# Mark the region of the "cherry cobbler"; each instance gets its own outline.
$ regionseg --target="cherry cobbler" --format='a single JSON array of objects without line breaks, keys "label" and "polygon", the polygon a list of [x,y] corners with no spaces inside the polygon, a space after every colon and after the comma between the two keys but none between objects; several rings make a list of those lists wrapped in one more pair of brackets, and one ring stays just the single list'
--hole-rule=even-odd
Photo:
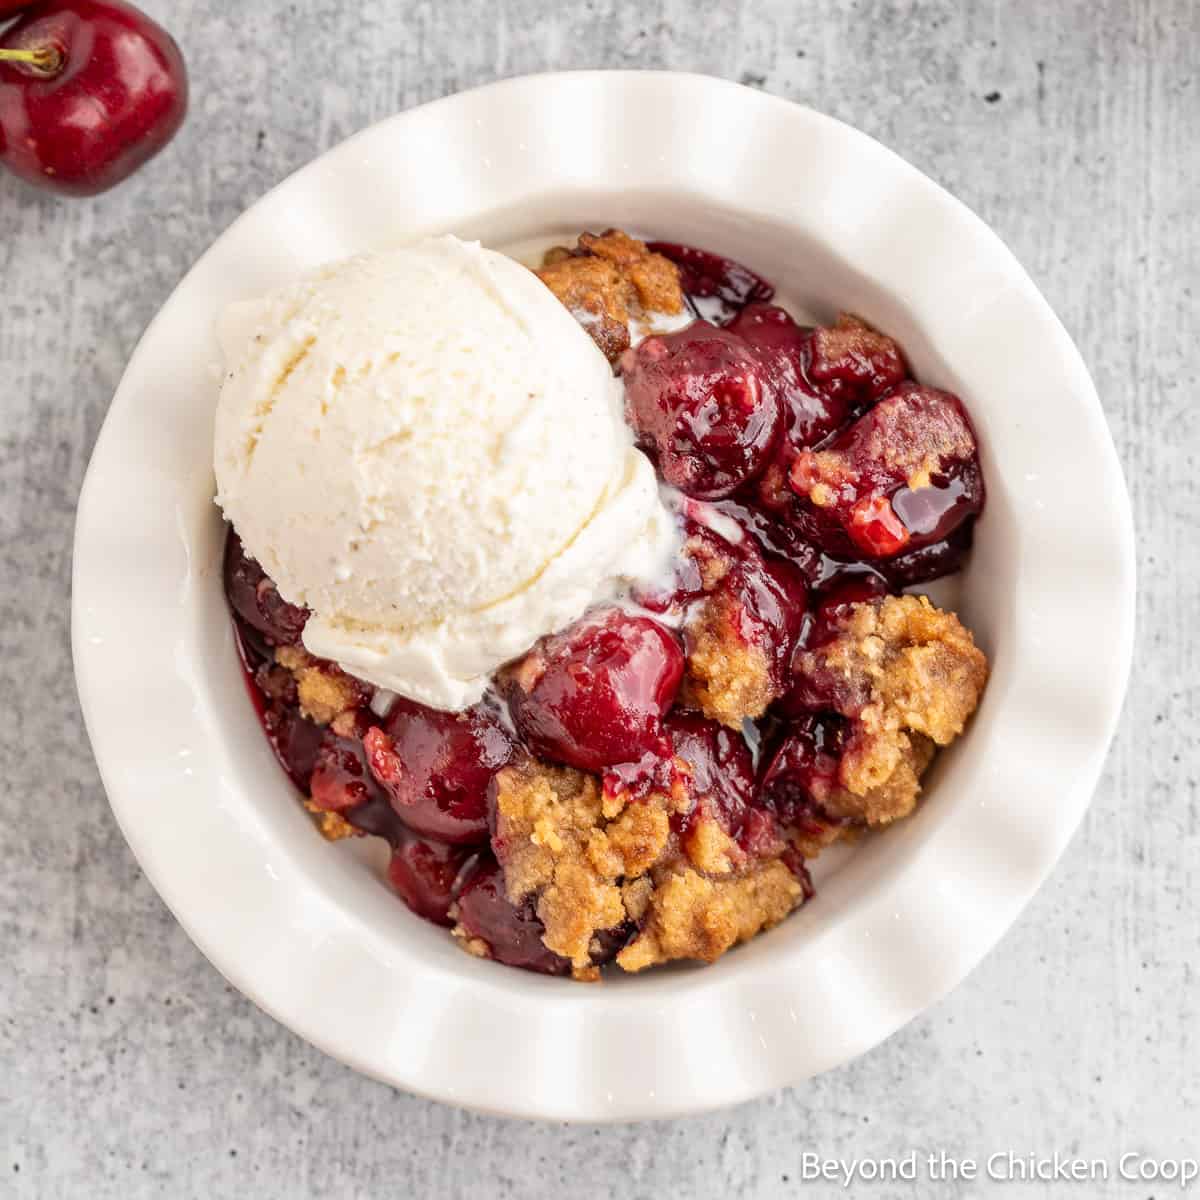
[{"label": "cherry cobbler", "polygon": [[463,712],[443,711],[378,691],[304,649],[301,637],[309,612],[286,602],[231,529],[223,574],[250,688],[270,743],[326,838],[374,835],[391,845],[389,882],[413,913],[448,928],[467,952],[516,967],[589,981],[608,963],[631,972],[676,959],[711,960],[780,921],[814,895],[806,863],[833,842],[885,826],[912,813],[933,756],[962,732],[986,684],[987,661],[960,620],[911,589],[960,568],[985,499],[976,438],[959,398],[913,380],[899,344],[852,314],[814,329],[772,302],[772,285],[738,264],[691,247],[643,242],[612,230],[548,252],[537,275],[594,339],[624,384],[627,420],[655,467],[680,528],[680,548],[671,583],[639,591],[621,605],[594,609],[499,670],[483,700]]}]

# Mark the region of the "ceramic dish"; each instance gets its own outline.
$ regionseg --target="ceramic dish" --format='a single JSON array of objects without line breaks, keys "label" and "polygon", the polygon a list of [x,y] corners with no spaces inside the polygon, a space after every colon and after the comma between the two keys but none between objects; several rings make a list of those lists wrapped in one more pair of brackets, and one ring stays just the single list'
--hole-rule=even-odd
[{"label": "ceramic dish", "polygon": [[[815,112],[716,79],[661,73],[586,73],[520,78],[449,98],[380,123],[310,164],[252,207],[204,255],[160,311],[131,360],[97,444],[80,501],[75,548],[72,642],[86,723],[115,814],[146,874],[203,952],[246,995],[322,1050],[379,1079],[438,1099],[508,1114],[588,1121],[663,1116],[734,1103],[840,1064],[877,1043],[956,985],[1004,932],[1051,869],[1088,805],[1118,715],[1132,648],[1134,554],[1128,496],[1094,388],[1069,337],[1011,253],[981,221],[924,176],[866,136]],[[762,271],[817,317],[852,309],[903,343],[917,377],[964,396],[981,437],[990,498],[956,605],[995,666],[974,726],[938,763],[919,814],[822,869],[818,898],[781,926],[705,969],[676,968],[580,988],[472,958],[402,908],[370,862],[316,836],[260,732],[243,685],[220,582],[221,518],[212,503],[211,438],[218,365],[212,322],[225,302],[265,290],[320,262],[442,230],[506,247],[528,238],[610,224],[707,247]]]}]

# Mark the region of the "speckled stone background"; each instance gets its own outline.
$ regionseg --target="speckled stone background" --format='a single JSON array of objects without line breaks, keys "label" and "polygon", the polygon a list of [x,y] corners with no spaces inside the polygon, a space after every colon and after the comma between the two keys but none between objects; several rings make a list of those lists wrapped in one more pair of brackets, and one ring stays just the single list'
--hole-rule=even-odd
[{"label": "speckled stone background", "polygon": [[[131,183],[97,202],[60,202],[0,178],[0,1195],[27,1197],[598,1197],[843,1195],[839,1184],[801,1182],[803,1151],[845,1158],[936,1151],[982,1159],[993,1152],[1200,1157],[1200,984],[1200,801],[1197,796],[1200,380],[1196,287],[1200,280],[1200,10],[1193,0],[641,0],[414,0],[143,0],[179,36],[193,72],[193,113],[178,142]],[[1093,808],[1059,868],[1003,943],[953,996],[858,1062],[800,1087],[723,1114],[654,1125],[570,1128],[485,1118],[398,1094],[324,1058],[238,996],[195,950],[141,875],[110,816],[77,711],[67,636],[73,512],[86,461],[125,361],[145,325],[196,256],[247,205],[304,161],[376,118],[482,81],[542,69],[587,66],[668,67],[712,72],[809,103],[873,133],[958,194],[1002,234],[1044,290],[1091,364],[1129,479],[1139,533],[1140,631],[1126,715]],[[1172,1197],[1177,1184],[863,1184],[862,1196]]]}]

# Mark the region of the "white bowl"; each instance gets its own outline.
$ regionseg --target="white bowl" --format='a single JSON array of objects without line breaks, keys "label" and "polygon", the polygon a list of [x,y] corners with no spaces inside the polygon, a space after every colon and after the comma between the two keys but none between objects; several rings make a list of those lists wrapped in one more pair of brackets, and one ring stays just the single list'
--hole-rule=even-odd
[{"label": "white bowl", "polygon": [[[113,809],[144,871],[200,948],[239,989],[303,1037],[359,1070],[414,1092],[503,1114],[597,1121],[677,1114],[738,1102],[842,1063],[877,1043],[957,984],[998,939],[1052,868],[1088,804],[1118,715],[1132,650],[1134,540],[1126,490],[1092,382],[1071,340],[1014,257],[977,217],[912,167],[861,133],[810,110],[715,79],[666,73],[582,73],[514,79],[439,101],[379,123],[308,165],[252,207],[204,255],[155,318],[129,364],[96,447],[80,501],[75,545],[73,639],[78,685],[89,732]],[[271,755],[243,687],[219,580],[220,520],[211,500],[210,442],[216,386],[215,315],[227,301],[266,289],[319,262],[440,230],[504,245],[537,234],[613,224],[721,251],[749,264],[819,315],[850,308],[900,338],[919,378],[962,394],[982,438],[989,496],[959,606],[995,665],[975,723],[939,764],[918,815],[827,868],[817,899],[779,927],[709,967],[661,970],[587,987],[471,959],[442,931],[411,917],[364,861],[319,838]]]}]

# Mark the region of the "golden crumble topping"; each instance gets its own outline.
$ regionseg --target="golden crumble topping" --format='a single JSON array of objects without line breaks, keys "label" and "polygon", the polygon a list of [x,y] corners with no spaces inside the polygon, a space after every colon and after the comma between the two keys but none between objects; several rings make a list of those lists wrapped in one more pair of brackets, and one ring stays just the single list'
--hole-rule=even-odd
[{"label": "golden crumble topping", "polygon": [[778,921],[803,899],[803,887],[779,859],[753,862],[717,822],[702,811],[694,816],[681,840],[672,833],[671,813],[689,811],[697,801],[679,789],[634,800],[605,796],[594,775],[529,760],[502,770],[493,781],[496,818],[495,846],[510,903],[521,904],[533,896],[546,947],[570,960],[576,978],[592,978],[597,935],[629,924],[641,927],[636,937],[616,958],[627,971],[680,957],[713,960],[735,943]]},{"label": "golden crumble topping", "polygon": [[818,327],[813,334],[813,356],[820,361],[831,362],[846,359],[868,360],[873,357],[903,359],[899,345],[889,336],[874,329],[859,317],[853,314],[842,312],[832,327]]},{"label": "golden crumble topping", "polygon": [[936,747],[950,744],[976,708],[988,675],[987,661],[955,614],[936,609],[926,597],[905,595],[853,606],[833,641],[800,655],[795,669],[814,689],[829,696],[831,707],[851,720],[851,732],[839,764],[839,788],[819,799],[829,815],[878,826],[911,813],[920,790],[920,777],[931,761]]},{"label": "golden crumble topping", "polygon": [[275,650],[275,661],[292,674],[295,680],[301,712],[312,721],[323,725],[333,723],[341,716],[364,704],[369,697],[365,686],[328,661],[316,659],[299,646],[283,645]]},{"label": "golden crumble topping", "polygon": [[725,593],[717,592],[701,602],[692,613],[685,628],[688,650],[682,697],[686,703],[700,710],[706,716],[738,730],[744,719],[760,717],[775,696],[768,659],[761,647],[752,645],[743,638],[737,626],[738,609],[735,601]]},{"label": "golden crumble topping", "polygon": [[536,911],[545,928],[543,942],[579,969],[590,964],[590,943],[595,933],[616,927],[628,918],[618,881],[643,875],[663,852],[671,835],[666,797],[654,793],[643,802],[628,804],[604,800],[598,778],[567,767],[550,767],[533,759],[501,770],[493,781],[496,829],[494,847],[502,867],[508,899],[516,905],[536,894]]},{"label": "golden crumble topping", "polygon": [[330,841],[337,841],[348,837],[361,836],[361,832],[353,827],[338,813],[322,809],[310,800],[305,800],[304,806],[316,819],[317,826],[323,837]]},{"label": "golden crumble topping", "polygon": [[610,361],[614,363],[631,344],[629,321],[655,312],[672,315],[683,311],[683,298],[678,269],[669,259],[648,250],[644,243],[612,228],[602,235],[582,234],[575,248],[556,247],[547,252],[537,274],[591,336]]},{"label": "golden crumble topping", "polygon": [[803,886],[783,862],[775,858],[755,866],[739,877],[713,880],[689,868],[666,871],[653,890],[640,933],[617,956],[617,964],[630,973],[679,958],[712,962],[733,946],[782,921],[804,898]]}]

